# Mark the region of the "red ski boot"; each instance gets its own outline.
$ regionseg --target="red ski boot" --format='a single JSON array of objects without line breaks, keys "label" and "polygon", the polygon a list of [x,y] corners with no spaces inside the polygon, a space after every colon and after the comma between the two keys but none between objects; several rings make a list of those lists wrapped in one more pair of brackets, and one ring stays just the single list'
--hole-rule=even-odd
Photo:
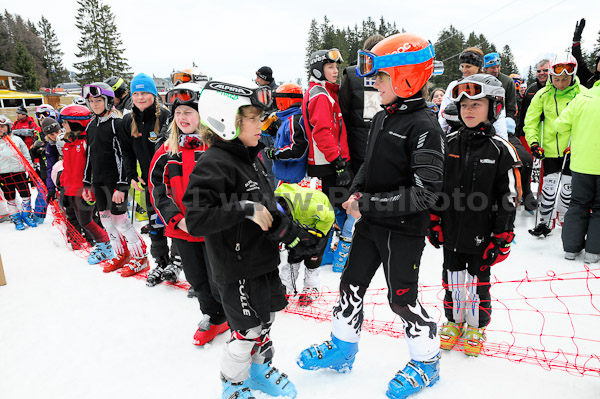
[{"label": "red ski boot", "polygon": [[124,277],[129,277],[141,272],[149,269],[148,260],[147,256],[142,258],[130,258],[129,262],[124,266],[120,276]]},{"label": "red ski boot", "polygon": [[194,336],[193,341],[194,345],[202,346],[211,341],[218,335],[228,330],[229,328],[228,324],[226,321],[220,324],[211,324],[209,316],[205,315],[203,319],[199,324],[199,326]]},{"label": "red ski boot", "polygon": [[116,254],[115,257],[104,262],[102,262],[103,267],[104,265],[103,272],[105,273],[109,273],[119,269],[123,267],[129,260],[130,256],[129,252],[125,252],[124,254]]}]

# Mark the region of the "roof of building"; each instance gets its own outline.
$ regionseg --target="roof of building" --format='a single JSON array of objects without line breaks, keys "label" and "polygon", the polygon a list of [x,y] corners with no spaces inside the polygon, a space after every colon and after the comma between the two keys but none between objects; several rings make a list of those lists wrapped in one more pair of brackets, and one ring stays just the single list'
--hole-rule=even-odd
[{"label": "roof of building", "polygon": [[6,71],[0,69],[0,76],[15,77],[22,77],[24,76],[20,75],[10,72]]}]

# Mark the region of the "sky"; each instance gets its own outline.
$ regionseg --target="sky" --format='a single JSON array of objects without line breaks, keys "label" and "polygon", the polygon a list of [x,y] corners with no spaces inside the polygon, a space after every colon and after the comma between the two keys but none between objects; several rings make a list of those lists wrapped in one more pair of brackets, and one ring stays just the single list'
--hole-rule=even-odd
[{"label": "sky", "polygon": [[[193,61],[205,73],[214,78],[231,77],[253,79],[258,68],[264,65],[272,67],[276,82],[292,81],[305,77],[304,63],[307,34],[312,19],[322,22],[325,14],[336,27],[353,26],[370,17],[377,21],[382,15],[388,22],[396,22],[397,27],[416,34],[435,42],[441,30],[451,24],[466,34],[472,31],[483,34],[500,49],[506,44],[510,45],[521,73],[526,73],[529,66],[541,59],[570,47],[576,21],[585,16],[587,23],[583,35],[583,47],[587,52],[593,48],[600,30],[600,2],[588,0],[501,0],[493,2],[477,0],[423,2],[399,0],[392,1],[372,0],[368,2],[352,0],[337,1],[308,0],[289,2],[229,0],[225,1],[156,0],[134,1],[103,0],[112,7],[125,50],[124,54],[134,74],[142,72],[160,77],[168,77],[173,70],[191,67]],[[7,11],[37,22],[43,14],[51,23],[62,45],[64,67],[72,68],[80,34],[75,24],[77,0],[60,0],[49,7],[47,2],[39,0],[11,2]]]}]

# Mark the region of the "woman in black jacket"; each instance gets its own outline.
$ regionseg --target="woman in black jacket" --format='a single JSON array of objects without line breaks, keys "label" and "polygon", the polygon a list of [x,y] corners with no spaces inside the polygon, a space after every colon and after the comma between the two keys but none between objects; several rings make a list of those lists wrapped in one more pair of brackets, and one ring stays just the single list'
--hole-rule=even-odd
[{"label": "woman in black jacket", "polygon": [[207,83],[200,97],[198,109],[204,126],[203,139],[210,147],[198,161],[191,175],[183,201],[186,211],[185,218],[188,231],[192,236],[204,236],[212,278],[216,284],[225,313],[232,332],[232,339],[227,343],[221,366],[221,378],[223,382],[223,397],[252,398],[251,389],[257,389],[274,396],[296,396],[295,388],[286,375],[271,366],[273,349],[269,334],[275,313],[287,305],[284,289],[278,275],[279,251],[277,240],[272,239],[266,232],[273,227],[273,218],[269,209],[275,209],[273,189],[270,185],[264,166],[257,156],[263,146],[259,141],[261,134],[261,113],[270,103],[270,90],[262,88],[254,89],[213,81]]}]

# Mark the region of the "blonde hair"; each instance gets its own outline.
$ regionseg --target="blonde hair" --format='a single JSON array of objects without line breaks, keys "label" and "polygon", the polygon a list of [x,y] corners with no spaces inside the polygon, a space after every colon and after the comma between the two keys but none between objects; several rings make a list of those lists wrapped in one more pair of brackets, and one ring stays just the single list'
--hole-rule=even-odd
[{"label": "blonde hair", "polygon": [[[155,122],[154,131],[157,135],[160,131],[160,121],[159,121],[161,106],[156,96],[154,96],[154,104],[156,109],[155,112]],[[131,136],[135,138],[140,138],[141,134],[138,129],[137,124],[135,118],[135,114],[133,114],[132,117],[131,132]]]},{"label": "blonde hair", "polygon": [[[166,151],[171,155],[177,155],[180,151],[179,146],[179,142],[180,132],[176,124],[175,120],[175,116],[173,114],[173,119],[170,124],[168,128],[169,135],[167,139],[164,144]],[[204,140],[204,135],[202,134],[202,130],[203,126],[201,124],[199,119],[198,127],[197,125],[196,132],[200,131],[203,137],[203,143],[207,144],[210,146],[212,142],[210,144]]]}]

